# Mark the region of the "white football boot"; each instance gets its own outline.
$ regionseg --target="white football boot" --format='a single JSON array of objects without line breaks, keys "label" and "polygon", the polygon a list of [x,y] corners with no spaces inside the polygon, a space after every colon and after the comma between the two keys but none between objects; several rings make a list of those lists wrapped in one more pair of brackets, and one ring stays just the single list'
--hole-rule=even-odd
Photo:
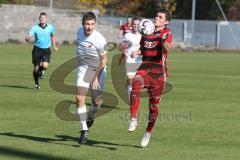
[{"label": "white football boot", "polygon": [[144,134],[143,139],[142,137],[141,145],[142,147],[146,147],[148,144],[150,140],[151,134],[151,133],[146,131]]}]

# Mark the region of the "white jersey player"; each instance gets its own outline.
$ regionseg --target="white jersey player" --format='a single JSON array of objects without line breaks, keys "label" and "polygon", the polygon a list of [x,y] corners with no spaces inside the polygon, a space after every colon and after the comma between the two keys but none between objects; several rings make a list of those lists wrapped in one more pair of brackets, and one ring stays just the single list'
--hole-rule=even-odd
[{"label": "white jersey player", "polygon": [[[77,60],[78,67],[77,70],[77,86],[89,88],[93,78],[94,78],[96,70],[98,67],[101,59],[100,58],[101,54],[102,54],[106,53],[106,49],[107,43],[104,37],[98,31],[94,30],[91,35],[87,36],[86,37],[84,32],[85,32],[83,27],[78,28],[77,37],[77,50],[76,48]],[[99,79],[102,82],[104,82],[105,77],[101,75],[105,75],[106,71],[106,66],[104,66],[100,72],[101,72]],[[103,88],[104,83],[99,87]]]},{"label": "white jersey player", "polygon": [[138,50],[139,50],[140,46],[141,35],[138,31],[138,25],[140,21],[140,19],[138,18],[133,18],[132,25],[132,32],[126,33],[123,38],[123,41],[128,42],[130,43],[130,47],[128,48],[124,51],[125,57],[125,68],[127,79],[127,87],[126,85],[128,95],[130,98],[130,93],[132,89],[132,80],[136,73],[136,71],[140,65],[142,61],[142,57],[141,56],[131,57],[132,52]]},{"label": "white jersey player", "polygon": [[[77,66],[77,90],[76,94],[77,108],[77,112],[79,116],[81,124],[81,133],[79,143],[85,143],[87,140],[88,128],[91,127],[94,121],[94,114],[99,108],[101,104],[101,100],[100,98],[102,89],[104,85],[106,72],[107,50],[107,43],[104,37],[99,32],[95,30],[96,22],[96,17],[93,12],[89,12],[83,15],[82,26],[78,29],[77,36],[77,47],[76,51],[78,68]],[[87,111],[85,101],[86,95],[89,89],[92,91],[91,96],[91,106],[89,110],[88,119],[86,115]]]}]

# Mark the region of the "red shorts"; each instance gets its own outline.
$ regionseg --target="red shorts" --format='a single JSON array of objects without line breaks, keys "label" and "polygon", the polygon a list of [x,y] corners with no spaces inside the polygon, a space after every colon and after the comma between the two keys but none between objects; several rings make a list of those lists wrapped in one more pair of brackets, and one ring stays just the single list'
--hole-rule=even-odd
[{"label": "red shorts", "polygon": [[[166,81],[166,76],[153,74],[151,72],[147,72],[142,70],[139,71],[138,70],[133,80],[133,84],[133,88],[146,88],[149,95],[149,102],[152,103],[159,103],[159,101],[164,92],[165,85]],[[142,86],[135,87],[134,85],[140,85]]]}]

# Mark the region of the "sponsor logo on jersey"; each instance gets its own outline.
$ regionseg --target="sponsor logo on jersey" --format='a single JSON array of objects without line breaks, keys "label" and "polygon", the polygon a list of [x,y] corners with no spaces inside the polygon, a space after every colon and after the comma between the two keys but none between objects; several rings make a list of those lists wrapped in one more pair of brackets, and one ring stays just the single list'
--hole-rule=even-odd
[{"label": "sponsor logo on jersey", "polygon": [[144,41],[144,47],[147,48],[154,48],[156,45],[156,43],[154,42]]}]

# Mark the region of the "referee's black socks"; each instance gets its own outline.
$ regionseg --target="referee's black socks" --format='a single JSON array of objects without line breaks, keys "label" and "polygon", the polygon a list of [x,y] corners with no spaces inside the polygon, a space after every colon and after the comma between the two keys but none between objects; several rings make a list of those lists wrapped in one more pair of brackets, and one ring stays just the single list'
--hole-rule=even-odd
[{"label": "referee's black socks", "polygon": [[39,85],[38,79],[39,77],[38,71],[33,71],[33,75],[34,79],[36,85]]},{"label": "referee's black socks", "polygon": [[38,71],[40,72],[44,70],[43,66],[40,65]]}]

